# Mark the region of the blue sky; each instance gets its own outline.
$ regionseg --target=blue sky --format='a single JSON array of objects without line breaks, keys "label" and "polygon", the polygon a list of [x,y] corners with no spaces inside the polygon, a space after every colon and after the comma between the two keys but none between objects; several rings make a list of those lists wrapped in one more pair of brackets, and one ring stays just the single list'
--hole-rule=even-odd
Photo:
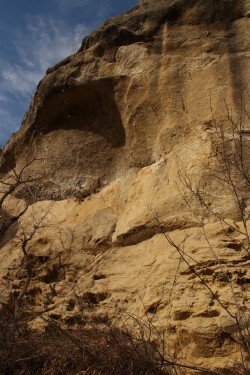
[{"label": "blue sky", "polygon": [[136,5],[137,0],[0,0],[0,31],[1,35],[0,44],[0,146],[4,145],[12,133],[18,130],[25,113],[28,109],[29,103],[38,83],[45,74],[46,69],[77,50],[83,37],[95,29],[108,18],[121,13]]}]

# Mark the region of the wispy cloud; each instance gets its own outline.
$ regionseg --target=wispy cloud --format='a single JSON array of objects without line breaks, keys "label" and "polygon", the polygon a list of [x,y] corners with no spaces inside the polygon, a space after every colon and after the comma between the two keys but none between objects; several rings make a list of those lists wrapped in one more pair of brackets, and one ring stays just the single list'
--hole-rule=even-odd
[{"label": "wispy cloud", "polygon": [[33,91],[35,86],[43,76],[47,68],[73,52],[75,45],[79,45],[83,35],[88,31],[83,25],[77,25],[72,29],[65,26],[62,22],[58,22],[52,19],[46,20],[38,16],[36,19],[28,20],[25,31],[16,35],[13,43],[16,51],[19,57],[18,63],[12,64],[10,62],[0,61],[1,71],[0,80],[5,92],[14,92],[26,95]]},{"label": "wispy cloud", "polygon": [[[38,16],[35,21],[32,18],[27,24],[27,30],[30,36],[24,41],[19,39],[17,44],[16,42],[16,47],[22,59],[23,63],[39,67],[40,69],[45,70],[48,66],[73,53],[75,44],[79,45],[84,34],[88,33],[88,29],[83,24],[77,24],[74,28],[70,28],[63,23],[53,19],[45,20]],[[30,50],[29,46],[33,46]]]},{"label": "wispy cloud", "polygon": [[5,98],[7,98],[8,93],[14,92],[16,94],[26,95],[32,92],[41,75],[41,72],[37,70],[30,70],[22,66],[23,65],[13,64],[13,65],[7,62],[4,64],[0,64],[3,66],[1,76],[1,85],[5,94]]},{"label": "wispy cloud", "polygon": [[[1,89],[0,98],[0,143],[4,143],[8,135],[17,128],[17,124],[21,122],[21,118],[27,108],[27,104],[39,81],[44,75],[47,68],[74,52],[76,48],[80,45],[82,38],[89,30],[84,25],[79,24],[72,28],[61,22],[52,19],[45,19],[41,17],[31,18],[27,18],[26,26],[24,30],[13,35],[13,49],[18,58],[11,62],[11,60],[0,59],[0,85]],[[14,107],[14,101],[18,102],[20,112],[19,117]]]}]

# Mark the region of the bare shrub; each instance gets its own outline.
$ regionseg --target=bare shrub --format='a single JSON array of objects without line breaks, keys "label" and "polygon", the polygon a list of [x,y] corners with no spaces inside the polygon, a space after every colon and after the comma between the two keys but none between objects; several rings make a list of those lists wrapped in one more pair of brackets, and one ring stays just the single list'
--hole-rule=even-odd
[{"label": "bare shrub", "polygon": [[29,328],[30,317],[28,313],[16,320],[9,310],[5,309],[1,312],[0,331],[0,373],[8,375],[17,374],[81,374],[91,374],[108,375],[112,374],[137,375],[162,375],[171,373],[160,362],[153,341],[140,340],[127,331],[116,328],[111,325],[97,326],[78,326],[74,328],[63,328],[60,323],[52,320],[46,320],[46,329],[42,332]]},{"label": "bare shrub", "polygon": [[[157,212],[152,212],[155,220],[166,240],[178,253],[182,262],[188,267],[190,271],[203,286],[205,291],[209,294],[234,322],[237,332],[237,340],[241,357],[241,362],[222,370],[218,370],[218,374],[232,374],[241,375],[250,374],[250,367],[249,363],[250,355],[250,315],[245,302],[240,300],[236,292],[241,288],[241,293],[246,296],[245,300],[248,300],[247,295],[248,291],[243,281],[238,278],[233,280],[228,269],[219,255],[216,247],[210,239],[205,227],[208,221],[217,221],[221,227],[221,232],[228,240],[232,249],[241,252],[241,259],[246,267],[249,260],[250,248],[249,222],[250,216],[249,196],[250,176],[249,154],[250,150],[250,129],[246,126],[250,117],[242,103],[241,113],[234,118],[226,104],[226,113],[223,121],[216,119],[211,107],[212,119],[209,129],[212,167],[208,166],[207,175],[211,186],[225,192],[234,204],[235,215],[242,225],[238,225],[224,216],[223,211],[218,205],[218,200],[213,202],[211,191],[208,191],[204,182],[204,175],[202,170],[200,181],[193,182],[195,176],[189,176],[185,170],[179,164],[179,181],[176,181],[176,186],[185,203],[201,229],[209,252],[220,270],[231,291],[231,295],[226,301],[219,291],[213,284],[213,280],[208,281],[200,272],[197,259],[186,250],[185,243],[189,236],[187,231],[183,243],[177,244],[172,238],[171,233],[165,231]],[[236,235],[241,235],[242,243],[237,242]]]}]

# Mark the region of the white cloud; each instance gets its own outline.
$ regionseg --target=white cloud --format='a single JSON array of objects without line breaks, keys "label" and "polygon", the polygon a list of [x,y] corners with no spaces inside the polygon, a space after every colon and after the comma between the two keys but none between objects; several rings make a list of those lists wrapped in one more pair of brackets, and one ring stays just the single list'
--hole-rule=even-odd
[{"label": "white cloud", "polygon": [[1,70],[1,85],[6,92],[18,92],[21,94],[26,95],[33,91],[35,86],[45,73],[46,69],[57,62],[76,51],[72,50],[80,45],[83,36],[88,30],[82,25],[78,24],[72,29],[59,22],[52,19],[46,20],[39,17],[27,23],[25,32],[17,34],[14,42],[14,46],[19,58],[19,62],[14,64],[3,61],[0,62]]},{"label": "white cloud", "polygon": [[[13,50],[18,59],[12,62],[0,58],[0,85],[1,89],[0,100],[0,142],[6,141],[6,134],[16,130],[18,125],[20,125],[23,114],[27,108],[27,104],[30,100],[30,96],[34,93],[36,86],[44,75],[47,68],[53,65],[69,55],[75,52],[76,46],[79,47],[83,36],[90,31],[84,25],[79,24],[72,28],[59,21],[52,19],[45,19],[41,17],[27,19],[26,29],[13,35]],[[18,118],[16,106],[21,111]]]},{"label": "white cloud", "polygon": [[[12,64],[6,63],[2,72],[2,85],[1,85],[6,93],[11,92],[18,94],[26,95],[32,92],[33,89],[39,80],[41,76],[40,72],[36,70],[30,70],[17,64]],[[7,97],[5,94],[5,98]]]},{"label": "white cloud", "polygon": [[32,60],[33,64],[36,63],[40,68],[44,70],[52,64],[61,60],[61,59],[74,52],[74,42],[79,46],[84,34],[88,33],[88,29],[83,25],[79,24],[71,29],[63,23],[52,19],[46,20],[37,17],[35,24],[33,20],[27,24],[27,29],[29,30],[31,37],[29,41],[32,43],[32,51],[29,50],[29,57],[27,54],[27,47],[26,49],[27,40],[17,46],[24,61],[29,62]]}]

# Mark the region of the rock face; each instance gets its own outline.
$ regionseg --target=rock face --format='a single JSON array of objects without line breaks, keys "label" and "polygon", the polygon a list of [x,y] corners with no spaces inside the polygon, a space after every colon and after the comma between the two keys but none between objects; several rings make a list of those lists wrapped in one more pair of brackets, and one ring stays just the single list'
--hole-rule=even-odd
[{"label": "rock face", "polygon": [[119,312],[153,317],[156,326],[166,331],[170,346],[168,354],[183,362],[211,368],[225,367],[240,358],[240,349],[247,325],[250,297],[247,287],[249,280],[249,228],[248,131],[250,127],[249,77],[250,73],[249,53],[250,6],[248,0],[185,0],[143,1],[124,15],[110,19],[84,40],[79,51],[48,70],[38,87],[20,130],[10,138],[1,158],[2,181],[15,172],[23,177],[3,202],[1,222],[1,275],[4,281],[0,296],[4,303],[10,301],[10,291],[15,294],[22,288],[25,278],[24,261],[19,239],[37,229],[28,243],[28,251],[33,260],[33,275],[26,297],[26,303],[34,303],[35,309],[68,322],[90,312],[101,316],[106,311],[111,317]]}]

